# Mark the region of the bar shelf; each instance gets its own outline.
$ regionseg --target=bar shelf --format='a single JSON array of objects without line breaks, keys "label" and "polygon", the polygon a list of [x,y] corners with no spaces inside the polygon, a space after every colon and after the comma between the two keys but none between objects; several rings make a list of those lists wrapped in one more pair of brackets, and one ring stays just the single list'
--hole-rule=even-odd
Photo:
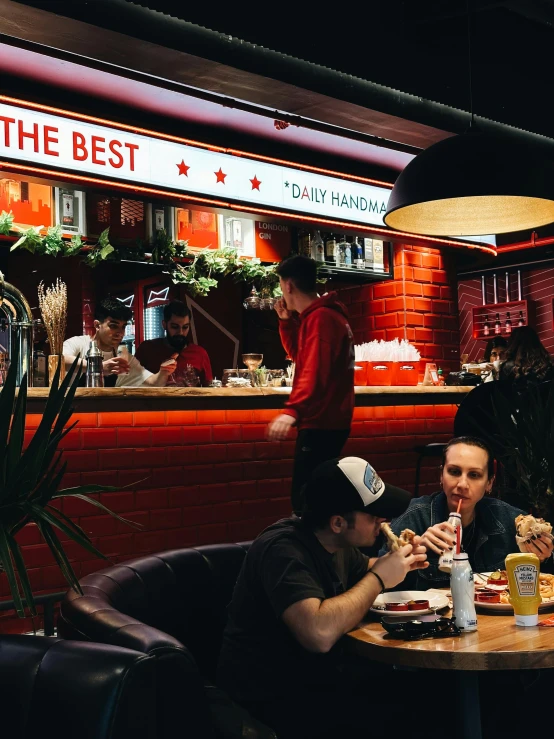
[{"label": "bar shelf", "polygon": [[[532,301],[528,300],[518,300],[516,301],[488,304],[477,306],[472,308],[472,335],[474,339],[487,341],[499,335],[507,338],[511,335],[506,330],[506,323],[507,313],[510,313],[510,317],[512,325],[512,332],[518,325],[521,311],[523,315],[524,325],[534,326],[534,305]],[[496,314],[499,314],[501,329],[500,333],[495,333]],[[489,331],[488,335],[484,333],[484,325],[488,317]]]}]

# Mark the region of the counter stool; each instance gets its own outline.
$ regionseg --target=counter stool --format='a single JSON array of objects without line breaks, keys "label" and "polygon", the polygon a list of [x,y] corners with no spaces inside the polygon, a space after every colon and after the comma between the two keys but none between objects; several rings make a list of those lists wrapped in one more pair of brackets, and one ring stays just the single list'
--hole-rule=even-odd
[{"label": "counter stool", "polygon": [[428,443],[430,444],[415,446],[414,450],[418,455],[416,466],[415,480],[414,493],[414,497],[419,497],[420,470],[423,459],[428,458],[436,458],[434,457],[442,458],[443,453],[447,443]]}]

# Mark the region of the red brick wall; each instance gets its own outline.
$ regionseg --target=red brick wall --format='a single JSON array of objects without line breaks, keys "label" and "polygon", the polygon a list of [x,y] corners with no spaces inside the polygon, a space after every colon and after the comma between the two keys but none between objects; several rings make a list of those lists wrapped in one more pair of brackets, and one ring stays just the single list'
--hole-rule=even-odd
[{"label": "red brick wall", "polygon": [[[554,321],[553,308],[554,286],[554,268],[528,269],[522,276],[522,297],[533,302],[534,306],[534,321],[531,325],[535,328],[543,344],[550,354],[554,354]],[[460,320],[461,352],[469,355],[469,361],[478,361],[482,358],[487,342],[473,339],[472,307],[482,306],[482,296],[481,279],[476,278],[460,281],[458,288],[458,300]],[[506,294],[504,274],[499,274],[497,300],[503,303],[506,299]],[[487,274],[486,289],[486,297],[487,303],[494,303],[492,279]],[[514,321],[514,326],[517,326],[517,316],[511,316]],[[512,292],[510,298],[515,301],[516,295]]]},{"label": "red brick wall", "polygon": [[[92,483],[124,486],[135,482],[132,488],[100,496],[103,502],[121,515],[143,525],[138,533],[80,501],[65,500],[62,508],[90,534],[95,545],[114,562],[164,549],[252,538],[266,525],[290,512],[289,494],[294,440],[272,444],[265,439],[266,424],[278,410],[249,410],[241,411],[178,411],[75,414],[80,423],[63,441],[68,468],[64,486]],[[356,343],[377,339],[407,338],[419,348],[423,361],[436,361],[447,370],[459,368],[459,341],[455,275],[448,257],[433,249],[397,244],[394,259],[394,280],[361,286],[338,288],[341,299],[347,304]],[[415,476],[415,445],[447,440],[451,436],[456,405],[357,408],[345,453],[367,458],[387,481],[412,490]],[[19,536],[35,592],[61,590],[67,587],[35,528],[27,527]],[[66,547],[78,577],[108,565],[70,542]],[[438,464],[435,460],[422,469],[420,493],[429,493],[437,488]],[[29,631],[31,624],[0,613],[0,630]],[[5,576],[0,574],[0,599],[9,596]],[[29,416],[29,429],[37,425],[39,416]]]},{"label": "red brick wall", "polygon": [[394,280],[384,281],[370,285],[340,288],[339,293],[342,300],[347,304],[356,343],[377,339],[389,340],[406,338],[418,348],[422,357],[420,370],[423,374],[425,361],[433,361],[448,371],[459,369],[459,328],[456,275],[451,255],[442,255],[437,249],[395,244],[394,263]]},{"label": "red brick wall", "polygon": [[[74,414],[79,425],[61,442],[68,468],[63,484],[64,488],[81,484],[134,485],[120,492],[100,495],[100,500],[119,514],[142,525],[141,532],[131,529],[80,500],[64,500],[62,509],[89,533],[94,543],[113,562],[176,547],[250,539],[271,522],[290,513],[289,493],[294,440],[272,443],[265,440],[266,424],[279,410],[165,411]],[[366,457],[387,481],[413,490],[416,457],[413,445],[449,439],[456,405],[356,408],[351,437],[344,453]],[[18,535],[35,593],[66,589],[66,584],[35,527],[28,526]],[[69,541],[66,550],[78,577],[108,565]],[[20,621],[0,612],[0,632],[32,630],[30,620]],[[422,470],[422,494],[437,489],[438,471],[436,462]],[[4,574],[0,575],[0,598],[8,598],[7,581]],[[29,415],[27,441],[41,416]]]}]

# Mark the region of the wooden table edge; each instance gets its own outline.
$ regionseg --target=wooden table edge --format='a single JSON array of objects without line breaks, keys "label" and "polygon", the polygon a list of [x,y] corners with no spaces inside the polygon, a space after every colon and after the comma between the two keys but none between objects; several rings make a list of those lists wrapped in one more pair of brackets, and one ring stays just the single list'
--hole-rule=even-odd
[{"label": "wooden table edge", "polygon": [[[464,671],[554,669],[554,647],[546,650],[537,649],[506,651],[475,651],[469,647],[464,651],[463,641],[464,635],[436,640],[424,640],[409,642],[394,640],[388,645],[381,645],[367,639],[363,626],[346,634],[343,640],[343,647],[350,653],[382,663],[410,667]],[[452,642],[453,651],[442,651],[440,647],[446,648],[448,640]],[[436,650],[428,648],[433,642],[438,646]],[[417,644],[425,643],[424,649],[417,649]],[[411,646],[403,647],[404,643]]]}]

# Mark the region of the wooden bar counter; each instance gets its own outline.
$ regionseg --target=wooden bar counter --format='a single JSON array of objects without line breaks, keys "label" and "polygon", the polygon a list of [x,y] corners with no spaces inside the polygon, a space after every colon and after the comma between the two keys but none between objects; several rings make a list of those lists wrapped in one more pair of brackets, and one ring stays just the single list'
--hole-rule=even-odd
[{"label": "wooden bar counter", "polygon": [[[78,388],[74,404],[75,410],[82,412],[94,412],[116,410],[167,410],[188,409],[192,410],[213,409],[278,409],[282,407],[290,393],[290,388],[186,388],[182,387],[156,388]],[[471,388],[462,386],[440,387],[419,385],[415,386],[375,387],[355,387],[356,407],[458,404]],[[28,392],[28,412],[38,413],[42,411],[48,388],[30,388]]]},{"label": "wooden bar counter", "polygon": [[[290,485],[296,433],[284,442],[269,442],[266,437],[267,424],[282,408],[290,390],[278,388],[215,389],[209,388],[162,388],[86,389],[77,389],[73,420],[78,422],[61,443],[68,468],[61,487],[95,483],[122,487],[120,491],[99,496],[103,503],[119,514],[143,526],[138,533],[81,500],[64,500],[62,509],[90,534],[95,545],[114,562],[157,551],[194,545],[250,539],[273,521],[290,514]],[[470,387],[357,387],[356,405],[351,434],[343,454],[366,457],[388,482],[413,490],[416,460],[415,446],[450,439],[457,406]],[[27,527],[18,535],[36,593],[64,589],[66,584],[35,527]],[[69,541],[66,551],[79,577],[107,565]],[[26,443],[41,420],[48,389],[29,389]],[[438,462],[435,458],[422,468],[420,494],[438,489]],[[5,575],[0,575],[0,598],[8,596]],[[14,620],[14,629],[22,630],[33,625]],[[0,629],[6,630],[1,616]]]}]

